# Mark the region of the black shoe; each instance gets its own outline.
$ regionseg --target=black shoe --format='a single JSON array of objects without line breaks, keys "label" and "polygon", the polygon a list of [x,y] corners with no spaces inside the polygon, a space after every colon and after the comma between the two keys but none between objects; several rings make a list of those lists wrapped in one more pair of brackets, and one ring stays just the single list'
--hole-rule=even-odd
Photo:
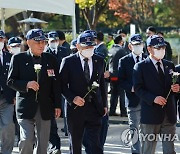
[{"label": "black shoe", "polygon": [[68,136],[68,134],[69,133],[65,132],[65,136]]},{"label": "black shoe", "polygon": [[60,130],[63,132],[65,132],[65,129],[63,128]]}]

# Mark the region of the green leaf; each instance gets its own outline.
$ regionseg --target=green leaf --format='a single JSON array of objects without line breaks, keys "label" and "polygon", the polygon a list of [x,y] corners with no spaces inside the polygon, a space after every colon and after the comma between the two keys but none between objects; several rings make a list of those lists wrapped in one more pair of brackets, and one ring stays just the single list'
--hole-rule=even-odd
[{"label": "green leaf", "polygon": [[175,84],[177,82],[178,76],[176,75],[174,75],[172,79],[173,84]]},{"label": "green leaf", "polygon": [[89,90],[87,91],[90,91],[90,87],[86,88]]},{"label": "green leaf", "polygon": [[96,93],[96,91],[92,90],[93,93]]}]

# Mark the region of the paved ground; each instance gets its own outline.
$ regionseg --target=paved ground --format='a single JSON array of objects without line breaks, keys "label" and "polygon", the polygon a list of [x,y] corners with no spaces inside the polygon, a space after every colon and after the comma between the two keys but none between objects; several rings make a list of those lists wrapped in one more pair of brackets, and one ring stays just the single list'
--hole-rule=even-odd
[{"label": "paved ground", "polygon": [[[124,118],[117,116],[115,117],[110,117],[109,122],[109,128],[104,150],[104,154],[130,154],[131,152],[130,148],[124,146],[123,142],[121,140],[121,136],[122,132],[128,128],[127,119],[128,118]],[[60,130],[63,126],[63,119],[59,119],[58,122],[59,133],[61,138],[62,145],[61,150],[62,150],[62,154],[68,154],[69,152],[69,147],[68,138],[64,136],[64,132],[63,134]],[[175,144],[176,153],[179,154],[180,154],[180,127],[176,127],[176,134],[178,135],[179,141],[176,141]],[[162,146],[160,142],[158,142],[156,150],[156,154],[162,154]],[[18,148],[16,147],[15,146],[12,154],[18,154]],[[117,113],[121,111],[119,111],[119,107],[118,105],[116,112],[117,110]],[[85,154],[84,149],[83,150],[83,154]]]},{"label": "paved ground", "polygon": [[[124,130],[128,128],[127,121],[127,119],[126,118],[114,117],[110,117],[110,119],[109,124],[110,122],[109,129],[107,139],[106,141],[104,153],[107,154],[129,154],[131,149],[124,146],[123,147],[123,143],[121,140],[121,135]],[[68,154],[69,149],[68,138],[64,136],[64,134],[63,133],[59,131],[60,137],[61,135],[62,149],[62,154]],[[176,153],[179,154],[180,154],[180,141],[176,141],[175,143]],[[162,152],[162,148],[161,143],[158,142],[157,147],[156,153],[159,154],[163,153]],[[63,123],[62,119],[59,119],[58,122],[58,127],[61,128],[63,127]],[[18,148],[16,147],[14,147],[14,150],[12,154],[17,154],[18,152]],[[177,131],[176,131],[179,136],[179,140],[180,138],[180,127],[177,127]],[[85,152],[82,153],[85,154]]]}]

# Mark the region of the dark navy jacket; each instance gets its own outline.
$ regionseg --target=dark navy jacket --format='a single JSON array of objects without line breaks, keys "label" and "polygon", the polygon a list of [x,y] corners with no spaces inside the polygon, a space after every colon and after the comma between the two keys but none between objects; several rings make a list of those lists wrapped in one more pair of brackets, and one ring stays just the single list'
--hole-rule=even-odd
[{"label": "dark navy jacket", "polygon": [[33,119],[37,111],[38,107],[40,108],[40,112],[43,120],[49,120],[52,118],[54,111],[55,108],[60,108],[61,104],[61,92],[59,78],[58,68],[57,61],[55,57],[49,53],[42,53],[41,56],[41,63],[42,67],[39,73],[39,85],[40,87],[38,93],[38,98],[37,96],[38,103],[35,99],[36,97],[36,93],[34,90],[30,89],[27,90],[27,83],[30,81],[37,81],[37,75],[34,69],[33,57],[32,56],[29,51],[21,53],[20,53],[12,57],[9,70],[7,82],[8,86],[17,91],[16,96],[16,109],[17,117],[21,119]]},{"label": "dark navy jacket", "polygon": [[[102,116],[104,113],[104,107],[107,107],[107,105],[104,78],[104,59],[96,55],[93,55],[92,59],[93,67],[93,71],[92,76],[89,83],[86,81],[82,67],[79,55],[79,53],[75,54],[71,55],[63,59],[60,70],[60,75],[62,87],[62,92],[68,102],[68,111],[71,112],[75,112],[74,108],[75,104],[73,103],[73,99],[77,96],[79,96],[83,98],[88,91],[88,87],[90,87],[94,81],[98,83],[99,87],[95,90],[97,92],[95,93],[91,93],[92,95],[92,100],[90,104],[91,107],[96,109],[96,112],[100,114]],[[86,102],[84,107],[79,107],[78,110],[80,109],[83,112],[86,107],[87,103]],[[86,98],[85,101],[87,101]]]},{"label": "dark navy jacket", "polygon": [[[134,61],[132,53],[129,54],[120,59],[119,64],[119,72],[118,76],[120,88],[121,86],[125,91],[125,100],[128,105],[128,107],[135,107],[139,104],[140,100],[137,95],[133,92],[131,92],[133,85],[133,68],[135,64],[135,61]],[[142,55],[142,59],[145,59],[146,57],[143,53]]]},{"label": "dark navy jacket", "polygon": [[174,94],[172,91],[168,98],[167,103],[163,108],[159,105],[154,103],[154,99],[158,96],[162,96],[162,97],[166,98],[170,89],[171,89],[172,79],[172,75],[171,71],[175,69],[174,64],[169,61],[163,60],[162,59],[164,69],[165,77],[165,82],[164,84],[161,82],[156,69],[149,57],[143,61],[138,63],[134,66],[133,79],[135,92],[140,99],[141,103],[141,123],[144,124],[160,124],[164,121],[165,114],[167,115],[168,119],[172,124],[176,123],[176,114],[175,99]]},{"label": "dark navy jacket", "polygon": [[104,59],[107,57],[108,53],[108,51],[106,45],[104,43],[100,45],[96,48],[95,48],[94,52],[97,56],[98,55]]},{"label": "dark navy jacket", "polygon": [[15,97],[16,92],[7,86],[7,79],[8,73],[10,62],[12,56],[13,55],[8,52],[4,51],[3,52],[3,64],[2,69],[0,66],[0,88],[1,86],[3,90],[3,94],[6,99],[8,103],[12,104],[13,102],[13,100]]},{"label": "dark navy jacket", "polygon": [[53,54],[57,59],[58,63],[58,67],[60,68],[60,65],[62,61],[62,59],[70,54],[68,51],[68,49],[62,46],[58,46],[57,52],[58,53],[54,54],[50,47],[48,47],[46,52]]}]

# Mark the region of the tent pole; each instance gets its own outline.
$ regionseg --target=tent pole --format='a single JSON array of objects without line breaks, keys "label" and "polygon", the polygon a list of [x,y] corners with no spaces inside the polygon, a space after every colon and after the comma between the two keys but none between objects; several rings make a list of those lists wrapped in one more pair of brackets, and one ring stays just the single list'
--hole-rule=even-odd
[{"label": "tent pole", "polygon": [[2,29],[5,33],[5,8],[1,8],[1,31]]},{"label": "tent pole", "polygon": [[76,21],[75,16],[72,16],[72,29],[73,39],[76,39]]},{"label": "tent pole", "polygon": [[73,39],[76,39],[76,22],[75,9],[75,0],[74,3],[73,10],[72,23],[72,31]]}]

